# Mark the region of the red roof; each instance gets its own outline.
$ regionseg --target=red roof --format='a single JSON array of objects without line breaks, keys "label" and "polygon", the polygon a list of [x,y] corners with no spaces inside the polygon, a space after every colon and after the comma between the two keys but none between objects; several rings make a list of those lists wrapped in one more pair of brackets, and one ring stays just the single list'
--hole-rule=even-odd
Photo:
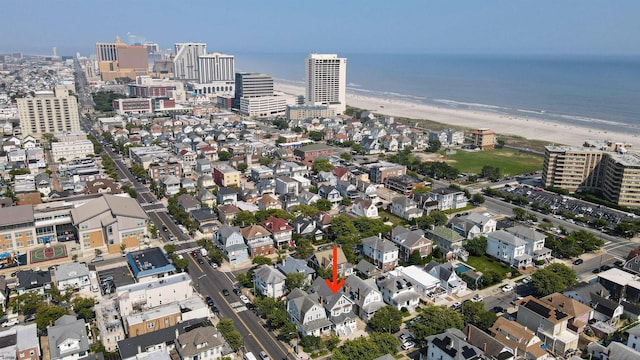
[{"label": "red roof", "polygon": [[277,233],[279,232],[290,231],[294,229],[289,225],[287,221],[283,219],[275,217],[270,217],[261,223],[267,230],[268,230],[272,233]]},{"label": "red roof", "polygon": [[339,178],[343,177],[343,176],[349,172],[349,169],[344,167],[336,167],[332,169],[333,174]]},{"label": "red roof", "polygon": [[632,259],[636,257],[638,255],[640,255],[640,247],[635,249],[634,249],[630,251],[627,257],[627,261]]}]

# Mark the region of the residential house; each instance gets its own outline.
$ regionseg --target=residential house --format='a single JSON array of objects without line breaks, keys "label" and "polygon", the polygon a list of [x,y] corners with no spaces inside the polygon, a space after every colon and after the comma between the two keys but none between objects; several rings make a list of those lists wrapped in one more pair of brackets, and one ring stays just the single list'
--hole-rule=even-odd
[{"label": "residential house", "polygon": [[569,315],[570,319],[567,324],[568,328],[576,333],[581,334],[594,316],[594,311],[592,308],[566,296],[560,293],[554,293],[539,299],[549,304],[555,308],[560,310]]},{"label": "residential house", "polygon": [[274,217],[270,217],[261,223],[271,234],[273,240],[277,248],[280,249],[286,244],[291,247],[295,247],[295,244],[292,239],[293,232],[293,228],[286,220],[279,218]]},{"label": "residential house", "polygon": [[406,309],[411,312],[418,306],[420,299],[420,294],[415,289],[414,284],[407,280],[403,277],[394,275],[390,273],[383,277],[377,277],[376,282],[385,303],[399,310]]},{"label": "residential house", "polygon": [[450,188],[440,188],[431,190],[428,194],[429,198],[438,202],[438,210],[443,211],[443,210],[460,209],[466,207],[468,199],[466,197],[464,192],[456,189]]},{"label": "residential house", "polygon": [[352,201],[360,197],[360,194],[355,185],[351,183],[348,181],[339,181],[336,185],[336,189],[339,191],[341,196],[347,198]]},{"label": "residential house", "polygon": [[398,265],[398,249],[394,243],[376,236],[361,239],[362,249],[362,254],[374,264],[380,268],[384,272],[390,271]]},{"label": "residential house", "polygon": [[448,255],[447,257],[450,257],[452,253],[456,252],[461,250],[463,245],[467,240],[455,231],[451,229],[447,228],[443,226],[437,226],[431,229],[425,231],[425,236],[435,242],[435,246],[439,247],[442,251],[443,254]]},{"label": "residential house", "polygon": [[192,193],[196,191],[196,182],[189,178],[185,177],[181,179],[181,188],[185,189],[188,193]]},{"label": "residential house", "polygon": [[421,186],[425,186],[426,183],[406,174],[404,175],[388,177],[385,181],[385,187],[392,190],[400,193],[406,196],[410,195],[416,187]]},{"label": "residential house", "polygon": [[197,192],[195,197],[202,205],[211,208],[215,205],[217,204],[216,196],[204,187],[201,187]]},{"label": "residential house", "polygon": [[473,211],[472,213],[451,219],[449,225],[451,228],[467,239],[472,239],[486,234],[491,232],[496,231],[497,222],[490,217]]},{"label": "residential house", "polygon": [[536,334],[546,345],[553,353],[563,354],[569,350],[577,349],[579,336],[576,332],[569,329],[568,324],[572,317],[560,308],[556,308],[548,302],[531,296],[518,301],[518,309],[516,321],[530,329],[536,329]]},{"label": "residential house", "polygon": [[301,336],[328,336],[331,330],[332,324],[327,318],[324,307],[319,303],[317,294],[309,294],[300,289],[293,289],[287,296],[287,312],[289,321],[295,325]]},{"label": "residential house", "polygon": [[385,306],[383,301],[381,292],[379,291],[374,279],[370,279],[364,280],[354,274],[346,278],[343,289],[344,293],[350,298],[354,305],[354,311],[359,317],[365,321],[369,321],[375,314],[377,310]]},{"label": "residential house", "polygon": [[593,295],[598,295],[607,299],[608,299],[610,295],[608,290],[604,286],[597,282],[581,282],[563,291],[564,295],[581,303],[582,304],[589,306],[594,302]]},{"label": "residential house", "polygon": [[256,202],[257,204],[259,209],[261,210],[282,209],[282,202],[277,199],[269,194],[265,194]]},{"label": "residential house", "polygon": [[303,146],[294,150],[294,154],[298,160],[308,166],[312,166],[314,160],[320,157],[327,157],[333,154],[335,148],[322,144],[318,143],[315,143]]},{"label": "residential house", "polygon": [[510,233],[525,241],[526,245],[525,250],[528,255],[532,256],[534,261],[547,260],[551,259],[551,249],[545,247],[546,235],[530,227],[519,225],[504,229]]},{"label": "residential house", "polygon": [[177,201],[177,205],[178,207],[186,212],[188,212],[202,208],[201,207],[201,203],[193,196],[189,194],[182,194],[178,196]]},{"label": "residential house", "polygon": [[332,203],[333,207],[337,207],[340,203],[342,201],[342,197],[340,193],[334,186],[323,185],[319,187],[318,191],[318,195],[322,198],[328,200]]},{"label": "residential house", "polygon": [[627,330],[628,335],[627,346],[635,350],[640,350],[640,325],[637,325]]},{"label": "residential house", "polygon": [[223,349],[224,341],[221,333],[214,326],[206,326],[202,327],[197,327],[189,331],[179,335],[175,341],[175,351],[181,360],[208,360],[221,359],[223,356]]},{"label": "residential house", "polygon": [[430,261],[425,267],[425,271],[440,281],[441,288],[446,289],[447,293],[452,294],[459,293],[467,289],[467,283],[456,273],[452,263],[448,262],[441,264],[435,261]]},{"label": "residential house", "polygon": [[240,172],[228,165],[224,164],[213,164],[213,170],[212,175],[215,183],[219,186],[234,187],[239,188],[241,184],[240,183]]},{"label": "residential house", "polygon": [[106,178],[104,179],[97,179],[90,181],[85,182],[85,188],[84,193],[87,194],[105,193],[110,194],[118,194],[123,193],[121,189],[120,184],[111,179]]},{"label": "residential house", "polygon": [[35,323],[23,325],[16,325],[0,332],[0,358],[5,359],[36,360],[40,360],[42,355],[37,327]]},{"label": "residential house", "polygon": [[49,325],[47,329],[49,348],[49,358],[52,360],[63,360],[82,359],[87,357],[90,353],[90,345],[84,320],[78,319],[74,316],[68,315],[64,315],[55,321],[53,326]]},{"label": "residential house", "polygon": [[316,203],[320,198],[319,194],[312,193],[306,190],[302,190],[304,191],[301,191],[298,197],[299,200],[301,204],[308,205],[312,205]]},{"label": "residential house", "polygon": [[599,321],[601,321],[610,325],[615,326],[620,318],[624,312],[623,306],[619,303],[609,299],[603,297],[598,295],[592,295],[592,299],[591,306],[594,309],[593,318]]},{"label": "residential house", "polygon": [[236,216],[240,211],[240,209],[234,205],[228,204],[230,205],[220,205],[217,207],[218,215],[219,220],[223,223],[228,224],[232,223]]},{"label": "residential house", "polygon": [[423,268],[413,265],[405,267],[399,266],[389,273],[397,277],[402,277],[414,285],[414,290],[422,296],[432,298],[433,294],[442,286],[440,279],[432,275]]},{"label": "residential house", "polygon": [[51,276],[49,271],[35,271],[30,269],[28,270],[21,270],[16,272],[17,284],[15,288],[20,296],[28,292],[33,292],[42,295],[48,296],[46,290],[51,288]]},{"label": "residential house", "polygon": [[254,271],[255,283],[255,287],[258,292],[264,296],[270,297],[278,299],[285,295],[285,284],[286,276],[272,266],[266,265],[261,265]]},{"label": "residential house", "polygon": [[248,247],[245,243],[239,227],[232,227],[225,224],[220,227],[220,229],[217,234],[217,240],[222,250],[225,254],[230,264],[234,265],[245,262],[249,260]]},{"label": "residential house", "polygon": [[637,275],[629,273],[617,268],[613,268],[598,274],[598,280],[600,284],[604,286],[604,288],[608,290],[612,299],[617,300],[624,299],[630,302],[635,303],[640,302],[640,279]]},{"label": "residential house", "polygon": [[194,222],[200,232],[204,234],[211,234],[215,231],[219,229],[220,224],[217,220],[217,215],[209,208],[204,208],[200,209],[189,211],[189,216]]},{"label": "residential house", "polygon": [[56,287],[62,291],[66,289],[76,289],[82,292],[83,291],[89,290],[91,285],[89,269],[85,263],[71,262],[57,265],[53,273],[53,277],[56,283]]},{"label": "residential house", "polygon": [[499,317],[489,331],[493,335],[495,339],[508,346],[518,359],[519,358],[534,360],[550,360],[555,358],[545,350],[548,347],[542,341],[531,329],[516,322],[503,317]]},{"label": "residential house", "polygon": [[159,181],[160,188],[163,190],[166,196],[171,196],[177,194],[180,190],[181,183],[179,178],[173,175],[167,175],[160,178]]},{"label": "residential house", "polygon": [[512,349],[508,346],[495,338],[491,335],[471,324],[469,324],[462,330],[466,337],[465,338],[468,343],[478,348],[483,350],[485,356],[490,359],[511,360],[515,360],[515,356]]},{"label": "residential house", "polygon": [[397,226],[391,230],[391,241],[397,245],[399,251],[398,255],[401,260],[405,262],[409,262],[411,255],[414,251],[418,251],[421,258],[425,258],[431,254],[432,250],[432,241],[426,238],[423,230],[419,229],[413,230],[409,230],[402,226]]},{"label": "residential house", "polygon": [[491,256],[514,267],[520,268],[524,268],[532,266],[532,256],[526,253],[526,248],[527,242],[517,236],[503,230],[499,230],[486,234],[487,244],[486,254]]},{"label": "residential house", "polygon": [[301,235],[302,237],[309,238],[313,240],[320,240],[323,236],[323,232],[319,229],[318,229],[316,221],[313,219],[306,218],[301,216],[299,216],[293,221],[292,226],[295,233]]},{"label": "residential house", "polygon": [[366,260],[362,258],[355,267],[356,274],[366,279],[373,278],[377,277],[382,275],[382,271],[377,267]]},{"label": "residential house", "polygon": [[318,277],[310,287],[310,292],[317,294],[319,302],[324,308],[327,314],[327,318],[331,321],[333,330],[337,336],[341,337],[348,336],[354,332],[357,328],[356,321],[357,316],[354,311],[354,303],[342,290],[335,293],[326,285],[325,279]]},{"label": "residential house", "polygon": [[415,218],[419,217],[423,215],[423,210],[418,208],[417,203],[409,198],[402,196],[393,198],[390,209],[391,213],[400,217],[406,220],[411,220]]},{"label": "residential house", "polygon": [[284,177],[279,177],[275,179],[275,193],[279,195],[283,195],[288,194],[297,196],[299,193],[299,189],[298,182],[291,178],[282,176]]},{"label": "residential house", "polygon": [[[317,271],[321,267],[328,270],[331,270],[333,265],[333,249],[328,249],[321,251],[317,251],[311,256],[309,261],[309,265]],[[341,248],[337,247],[337,265],[338,275],[345,278],[353,274],[353,265],[348,262],[345,255]]]},{"label": "residential house", "polygon": [[625,360],[636,359],[640,358],[640,352],[628,346],[626,346],[622,343],[615,341],[611,341],[606,347],[598,342],[592,342],[587,345],[587,350],[586,350],[589,359],[600,360],[616,360],[620,359]]},{"label": "residential house", "polygon": [[239,230],[249,248],[250,257],[269,255],[274,253],[274,244],[270,232],[260,225],[250,225]]},{"label": "residential house", "polygon": [[353,205],[351,211],[355,216],[370,218],[374,219],[379,218],[378,209],[375,205],[372,200],[366,200],[361,198],[357,198],[353,201]]},{"label": "residential house", "polygon": [[217,198],[217,203],[220,205],[232,205],[236,206],[238,199],[238,193],[235,189],[228,187],[223,186],[218,189],[216,196]]},{"label": "residential house", "polygon": [[281,261],[277,263],[276,266],[279,271],[286,276],[292,273],[301,273],[305,275],[304,286],[310,286],[313,280],[315,274],[315,270],[308,266],[306,261],[301,259],[296,259],[288,255]]},{"label": "residential house", "polygon": [[470,360],[481,359],[485,357],[483,351],[477,347],[472,345],[466,341],[465,335],[458,329],[448,329],[443,333],[429,336],[426,338],[427,346],[426,351],[421,351],[419,360]]}]

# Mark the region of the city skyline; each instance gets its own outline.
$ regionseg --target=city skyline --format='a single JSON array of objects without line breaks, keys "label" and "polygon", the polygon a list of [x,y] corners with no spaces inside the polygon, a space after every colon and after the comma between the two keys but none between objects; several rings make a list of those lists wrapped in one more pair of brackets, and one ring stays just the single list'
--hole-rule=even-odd
[{"label": "city skyline", "polygon": [[[208,43],[212,51],[229,53],[247,51],[266,52],[423,53],[596,54],[640,55],[640,44],[631,40],[640,30],[640,25],[634,17],[640,10],[640,3],[625,0],[607,4],[601,1],[582,1],[579,6],[547,0],[515,3],[505,0],[482,3],[466,0],[453,3],[430,1],[405,1],[400,5],[381,1],[325,2],[320,6],[311,2],[280,1],[275,3],[265,3],[254,0],[228,3],[223,6],[203,1],[192,1],[189,7],[180,7],[167,12],[167,4],[146,2],[134,3],[115,0],[109,7],[127,9],[116,16],[99,16],[95,4],[78,2],[66,7],[40,0],[32,0],[27,7],[24,2],[11,2],[4,5],[7,14],[11,14],[0,26],[0,31],[10,35],[0,41],[0,52],[20,51],[32,54],[49,54],[55,46],[59,55],[93,54],[95,42],[112,42],[118,34],[125,42],[128,32],[159,44],[161,49],[172,48],[174,43],[191,41]],[[164,23],[172,26],[153,26]]]}]

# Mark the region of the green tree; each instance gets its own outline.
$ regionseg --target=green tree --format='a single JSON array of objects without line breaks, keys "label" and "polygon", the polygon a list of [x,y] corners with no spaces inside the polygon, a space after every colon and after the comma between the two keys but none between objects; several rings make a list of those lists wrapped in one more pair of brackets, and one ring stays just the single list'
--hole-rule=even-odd
[{"label": "green tree", "polygon": [[332,209],[332,204],[329,200],[325,199],[319,199],[314,205],[318,210],[323,211],[328,211]]},{"label": "green tree", "polygon": [[227,161],[231,159],[232,158],[232,154],[229,152],[225,150],[220,150],[218,153],[218,157],[220,161]]},{"label": "green tree", "polygon": [[273,159],[265,157],[261,157],[260,159],[259,157],[259,164],[262,166],[266,166],[270,165],[273,161]]},{"label": "green tree", "polygon": [[318,158],[314,160],[312,165],[312,169],[315,173],[322,172],[330,171],[334,166],[330,163],[328,159],[324,158]]},{"label": "green tree", "polygon": [[272,124],[280,130],[284,130],[288,129],[289,125],[288,124],[285,120],[279,119],[277,119],[273,121]]},{"label": "green tree", "polygon": [[285,285],[287,289],[289,292],[296,288],[305,289],[305,283],[307,278],[305,273],[295,272],[293,272],[288,274],[285,281]]},{"label": "green tree", "polygon": [[419,185],[414,188],[412,192],[418,194],[425,194],[429,193],[430,189],[427,187],[423,185]]},{"label": "green tree", "polygon": [[525,209],[518,207],[516,207],[512,209],[513,215],[514,215],[516,220],[524,221],[527,213]]},{"label": "green tree", "polygon": [[472,324],[485,331],[489,329],[497,319],[497,315],[495,313],[485,310],[485,306],[484,302],[472,302],[468,301],[463,304],[462,310],[463,318],[465,324]]},{"label": "green tree", "polygon": [[45,302],[45,297],[35,292],[26,292],[23,294],[18,296],[14,303],[14,312],[18,312],[23,314],[26,316],[34,314],[37,310],[39,306]]},{"label": "green tree", "polygon": [[178,257],[179,256],[174,256],[173,262],[174,266],[180,269],[185,270],[188,268],[189,263],[187,259]]},{"label": "green tree", "polygon": [[434,225],[437,226],[443,226],[447,224],[448,222],[448,218],[446,214],[444,212],[440,211],[434,211],[428,216],[431,216],[434,220]]},{"label": "green tree", "polygon": [[368,337],[363,337],[353,340],[348,340],[343,343],[343,345],[336,349],[331,357],[332,360],[372,360],[386,354],[395,354],[399,345],[399,342],[393,334],[381,333],[373,333]]},{"label": "green tree", "polygon": [[498,180],[500,177],[500,169],[496,167],[486,165],[482,168],[481,172],[481,176],[490,180],[495,181],[493,180]]},{"label": "green tree", "polygon": [[93,309],[96,303],[95,299],[91,298],[77,297],[72,300],[73,308],[74,312],[80,316],[80,318],[84,319],[88,321],[96,317]]},{"label": "green tree", "polygon": [[480,236],[474,238],[467,241],[465,245],[463,245],[464,249],[468,251],[472,255],[477,256],[481,256],[485,254],[487,246],[487,240],[484,236]]},{"label": "green tree", "polygon": [[163,247],[166,253],[171,256],[175,251],[175,245],[173,244],[167,244]]},{"label": "green tree", "polygon": [[307,134],[308,138],[312,140],[317,142],[322,140],[323,138],[323,133],[320,131],[309,131]]},{"label": "green tree", "polygon": [[471,198],[471,200],[474,204],[479,205],[484,203],[485,201],[485,199],[483,195],[479,193],[475,193]]},{"label": "green tree", "polygon": [[278,136],[278,137],[275,142],[275,144],[276,146],[286,142],[286,138],[282,136]]},{"label": "green tree", "polygon": [[573,232],[566,238],[576,242],[581,249],[586,252],[589,252],[597,250],[604,245],[604,241],[598,238],[592,233],[581,229]]},{"label": "green tree", "polygon": [[317,213],[319,211],[318,210],[315,206],[303,204],[293,206],[290,210],[290,212],[295,215],[300,215],[304,217],[310,217]]},{"label": "green tree", "polygon": [[229,344],[230,347],[236,352],[242,345],[242,338],[240,334],[234,328],[233,319],[221,319],[216,326],[217,328],[222,334]]},{"label": "green tree", "polygon": [[242,211],[238,213],[234,219],[232,223],[236,226],[247,226],[252,224],[256,224],[257,222],[256,218],[254,214],[248,211]]},{"label": "green tree", "polygon": [[430,140],[428,141],[428,145],[426,149],[427,152],[436,152],[440,150],[442,146],[441,142],[439,140],[435,139],[436,140]]},{"label": "green tree", "polygon": [[398,332],[402,323],[402,313],[397,309],[388,305],[384,307],[377,310],[375,314],[371,319],[367,325],[374,331],[379,332],[384,332],[393,333]]},{"label": "green tree", "polygon": [[351,205],[351,201],[348,197],[344,196],[343,195],[341,202],[339,203],[343,206],[349,206]]},{"label": "green tree", "polygon": [[332,225],[329,231],[329,235],[331,239],[339,243],[352,242],[359,239],[359,232],[355,226],[353,221],[349,218],[343,215],[338,215],[333,218],[331,224]]},{"label": "green tree", "polygon": [[273,263],[273,261],[271,259],[264,256],[256,256],[252,261],[253,264],[260,265],[272,265]]},{"label": "green tree", "polygon": [[575,271],[561,263],[553,263],[545,268],[535,271],[531,276],[533,288],[538,296],[545,296],[553,293],[562,291],[576,284],[577,283]]},{"label": "green tree", "polygon": [[424,308],[420,317],[418,317],[414,323],[409,325],[410,330],[412,331],[416,339],[422,342],[429,336],[442,333],[447,329],[452,328],[462,329],[464,325],[462,317],[460,313],[448,308],[433,305],[429,305]]},{"label": "green tree", "polygon": [[51,305],[47,305],[43,303],[39,306],[35,315],[35,321],[38,329],[42,331],[46,330],[47,326],[48,326],[64,315],[68,315],[68,311],[58,306]]},{"label": "green tree", "polygon": [[420,265],[424,262],[423,261],[421,254],[419,250],[415,249],[410,255],[409,259],[408,260],[409,265]]},{"label": "green tree", "polygon": [[340,154],[340,157],[344,160],[348,161],[352,160],[352,155],[348,152],[344,152]]},{"label": "green tree", "polygon": [[311,245],[311,244],[310,240],[305,238],[300,237],[297,239],[295,239],[296,247],[296,251],[294,255],[293,254],[294,258],[301,259],[308,259],[313,253],[314,249]]},{"label": "green tree", "polygon": [[248,169],[248,165],[247,164],[243,162],[244,163],[238,163],[236,167],[238,171],[243,172],[243,173]]}]

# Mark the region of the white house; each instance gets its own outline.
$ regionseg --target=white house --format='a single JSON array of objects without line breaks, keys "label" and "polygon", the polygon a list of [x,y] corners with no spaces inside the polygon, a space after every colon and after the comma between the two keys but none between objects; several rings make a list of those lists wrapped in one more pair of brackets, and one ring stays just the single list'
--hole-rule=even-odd
[{"label": "white house", "polygon": [[443,264],[433,261],[432,261],[425,266],[425,271],[440,281],[440,286],[450,294],[454,294],[459,293],[467,289],[467,285],[465,281],[457,275],[451,262],[447,262]]},{"label": "white house", "polygon": [[379,218],[378,209],[375,205],[372,200],[367,200],[360,198],[358,198],[353,201],[353,205],[350,211],[355,215],[360,217],[373,218]]},{"label": "white house", "polygon": [[504,230],[524,240],[526,243],[526,253],[534,258],[532,260],[547,260],[551,258],[551,249],[545,247],[546,236],[542,233],[532,228],[520,225],[517,225]]},{"label": "white house", "polygon": [[496,231],[497,222],[490,217],[476,212],[473,212],[468,215],[453,218],[449,223],[451,228],[467,239],[472,239],[490,232]]},{"label": "white house", "polygon": [[445,210],[458,209],[466,207],[468,200],[465,195],[462,191],[450,188],[441,188],[437,189],[434,189],[428,193],[429,198],[438,202],[438,210],[442,211]]},{"label": "white house", "polygon": [[422,216],[423,212],[422,209],[419,209],[416,202],[404,196],[400,196],[393,199],[391,205],[391,213],[400,217],[406,220],[410,220]]},{"label": "white house", "polygon": [[487,244],[486,254],[487,254],[501,261],[506,262],[515,267],[528,267],[532,266],[532,257],[526,253],[526,248],[527,242],[516,236],[503,230],[499,230],[486,234]]},{"label": "white house", "polygon": [[217,240],[221,247],[221,248],[226,255],[229,261],[232,265],[248,261],[249,257],[248,251],[248,247],[245,243],[244,238],[240,232],[240,227],[233,227],[223,224],[217,234],[218,236]]},{"label": "white house", "polygon": [[420,298],[420,294],[415,291],[413,284],[402,277],[395,276],[389,273],[386,277],[376,279],[376,282],[382,294],[385,303],[399,310],[400,310],[404,307],[410,311],[413,311],[419,303]]},{"label": "white house", "polygon": [[255,281],[255,288],[264,296],[275,298],[277,299],[283,296],[285,291],[285,283],[286,277],[279,271],[273,267],[268,265],[262,265],[254,271]]},{"label": "white house", "polygon": [[344,286],[344,292],[353,302],[355,307],[355,311],[358,316],[365,321],[367,321],[371,319],[377,310],[385,306],[381,292],[379,291],[374,279],[370,279],[364,280],[354,274],[346,278]]},{"label": "white house", "polygon": [[394,269],[391,274],[397,277],[402,277],[409,281],[415,285],[414,290],[424,296],[428,296],[441,285],[440,280],[429,273],[422,268],[414,265],[405,267],[399,266]]},{"label": "white house", "polygon": [[56,283],[57,288],[61,290],[68,289],[77,289],[81,291],[90,289],[91,284],[90,279],[88,266],[83,263],[72,262],[70,263],[64,263],[57,266],[53,273],[53,277]]},{"label": "white house", "polygon": [[362,254],[367,258],[375,265],[385,272],[392,270],[398,263],[398,254],[399,252],[397,246],[389,240],[382,239],[376,236],[372,236],[361,240],[362,248]]},{"label": "white house", "polygon": [[332,325],[332,330],[340,337],[347,336],[353,333],[357,329],[356,320],[357,317],[354,311],[354,303],[344,292],[340,291],[333,293],[326,284],[325,279],[318,277],[310,287],[310,291],[318,295],[319,303],[323,306]]},{"label": "white house", "polygon": [[300,289],[296,288],[289,293],[287,297],[287,312],[289,321],[295,325],[299,333],[303,336],[326,336],[330,334],[332,324],[327,318],[324,307],[318,302],[318,298],[316,294],[309,294]]},{"label": "white house", "polygon": [[338,205],[342,200],[342,197],[339,191],[333,186],[322,185],[318,190],[318,195],[322,198],[328,200],[332,203],[334,207]]}]

